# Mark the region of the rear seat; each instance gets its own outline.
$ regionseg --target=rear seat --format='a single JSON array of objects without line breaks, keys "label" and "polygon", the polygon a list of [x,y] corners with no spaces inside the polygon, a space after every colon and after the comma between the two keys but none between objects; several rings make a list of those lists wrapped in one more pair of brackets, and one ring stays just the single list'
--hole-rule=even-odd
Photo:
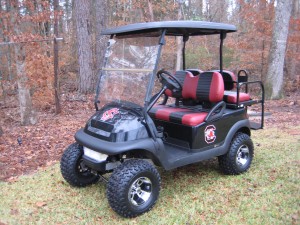
[{"label": "rear seat", "polygon": [[[223,99],[226,103],[235,104],[236,104],[238,100],[237,97],[237,91],[233,91],[234,88],[236,88],[236,82],[237,82],[235,74],[232,72],[227,70],[223,70],[222,75],[224,83],[224,95]],[[239,102],[247,101],[251,100],[250,96],[248,93],[240,92],[239,95]],[[190,72],[195,76],[197,76],[203,73],[203,71],[196,69],[188,69],[186,70]],[[220,70],[213,70],[210,72],[219,72],[220,74]]]},{"label": "rear seat", "polygon": [[240,102],[248,101],[251,100],[250,95],[247,93],[240,92],[239,95],[239,99],[237,99],[237,92],[235,91],[224,91],[224,95],[223,99],[226,103],[230,103],[235,104],[239,101]]},{"label": "rear seat", "polygon": [[[224,84],[223,79],[220,73],[216,72],[204,72],[197,76],[193,76],[192,72],[184,71],[179,71],[174,74],[179,80],[182,84],[183,89],[180,93],[171,91],[172,90],[166,90],[166,94],[169,96],[184,99],[190,99],[195,100],[201,102],[212,103],[216,103],[221,102],[223,98],[224,88]],[[157,105],[152,108],[149,112],[150,116],[156,119],[166,121],[177,123],[189,126],[195,126],[200,124],[204,122],[209,110],[205,111],[194,110],[192,109],[179,107],[175,105]]]},{"label": "rear seat", "polygon": [[224,82],[224,90],[225,88],[223,100],[227,103],[236,104],[239,99],[239,103],[240,102],[247,101],[251,100],[249,93],[239,92],[239,98],[238,100],[237,97],[237,91],[232,89],[236,88],[236,84],[237,80],[236,77],[233,72],[225,70],[223,70],[222,75]]}]

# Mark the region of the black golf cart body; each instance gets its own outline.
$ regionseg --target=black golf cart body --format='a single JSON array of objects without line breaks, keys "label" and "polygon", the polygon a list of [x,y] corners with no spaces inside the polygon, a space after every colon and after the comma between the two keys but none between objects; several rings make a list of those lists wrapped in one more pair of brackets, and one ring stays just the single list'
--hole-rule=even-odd
[{"label": "black golf cart body", "polygon": [[[95,101],[97,111],[88,122],[84,128],[79,130],[75,136],[76,142],[89,149],[105,154],[106,160],[98,161],[84,154],[83,161],[92,170],[104,172],[113,169],[123,158],[147,158],[152,160],[155,164],[167,170],[226,154],[233,137],[238,131],[250,135],[251,126],[247,113],[247,106],[260,102],[263,111],[263,89],[262,84],[262,97],[258,100],[252,100],[247,93],[239,93],[240,87],[254,82],[241,81],[230,77],[232,73],[228,71],[224,71],[222,67],[222,45],[227,33],[236,32],[236,27],[232,25],[217,23],[197,21],[171,21],[167,22],[155,22],[134,24],[106,30],[102,34],[111,36],[103,68],[101,72],[99,82],[103,80],[107,73],[123,71],[131,73],[145,72],[150,77],[145,94],[143,106],[124,101],[114,101],[105,105],[98,110],[98,96],[101,91],[107,93],[113,90],[101,90],[101,84],[99,84]],[[203,72],[197,75],[197,69],[188,71],[185,67],[185,55],[183,51],[183,71],[178,71],[174,74],[183,84],[186,73],[194,75],[189,82],[198,82],[198,92],[204,90],[202,96],[194,98],[199,104],[187,105],[182,104],[183,97],[179,93],[176,104],[164,105],[154,105],[157,101],[151,96],[157,71],[161,50],[165,43],[165,36],[182,36],[185,44],[189,37],[199,35],[220,35],[220,70]],[[113,64],[109,60],[112,42],[116,39],[129,39],[135,37],[153,37],[157,39],[156,60],[152,59],[152,68],[131,68],[123,63],[124,68],[112,68]],[[210,87],[212,78],[217,72],[223,83],[217,83],[215,87]],[[218,88],[222,96],[216,101],[210,101],[208,95],[214,95]],[[263,128],[263,114],[261,124],[253,124],[254,129]],[[234,100],[230,101],[225,100],[231,95]],[[227,92],[235,86],[237,87],[235,91]],[[241,96],[248,96],[244,102]],[[187,122],[183,121],[183,117],[189,118]],[[239,79],[245,79],[246,76],[239,76]],[[227,94],[223,96],[223,88]],[[172,93],[168,95],[172,97]]]},{"label": "black golf cart body", "polygon": [[[250,135],[250,128],[258,129],[263,127],[264,95],[263,84],[259,81],[248,82],[248,73],[244,70],[240,70],[237,77],[230,71],[223,70],[222,61],[222,46],[227,33],[236,31],[235,26],[226,24],[197,21],[170,21],[133,24],[103,31],[103,35],[110,35],[105,56],[104,65],[99,76],[99,80],[95,102],[96,113],[88,121],[85,127],[79,130],[75,135],[76,143],[71,144],[65,151],[61,160],[61,171],[65,180],[73,186],[82,187],[97,182],[101,176],[107,183],[107,196],[110,206],[119,214],[125,217],[135,217],[150,210],[158,199],[160,188],[160,176],[153,163],[168,170],[215,157],[218,157],[220,168],[226,174],[235,175],[248,171],[252,160],[254,148]],[[185,45],[191,36],[218,35],[220,39],[220,68],[216,70],[202,71],[198,69],[187,69],[185,63]],[[182,70],[171,73],[163,69],[159,70],[161,52],[166,43],[167,36],[182,36],[183,46],[182,50],[183,62]],[[247,113],[247,107],[254,104],[261,104],[261,119],[259,124],[250,122]],[[260,87],[260,98],[253,99],[248,92],[248,86],[255,84]],[[163,87],[159,90],[155,82],[157,76]],[[108,181],[102,174],[111,173]]]}]

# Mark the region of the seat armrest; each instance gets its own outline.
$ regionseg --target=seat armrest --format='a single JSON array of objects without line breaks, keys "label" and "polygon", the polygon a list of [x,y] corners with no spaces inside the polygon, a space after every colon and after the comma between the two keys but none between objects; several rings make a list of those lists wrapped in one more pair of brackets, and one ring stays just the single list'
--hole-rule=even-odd
[{"label": "seat armrest", "polygon": [[226,107],[226,103],[224,101],[220,101],[222,102],[217,103],[209,112],[204,120],[205,122],[209,122],[216,119],[221,117],[223,114]]}]

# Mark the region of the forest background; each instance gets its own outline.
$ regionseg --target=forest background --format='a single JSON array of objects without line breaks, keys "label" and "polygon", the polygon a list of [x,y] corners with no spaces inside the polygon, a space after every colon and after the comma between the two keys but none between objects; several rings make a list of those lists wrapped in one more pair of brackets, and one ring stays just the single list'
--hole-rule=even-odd
[{"label": "forest background", "polygon": [[[84,94],[90,93],[94,91],[98,74],[102,64],[103,50],[107,39],[101,35],[101,31],[106,28],[137,22],[169,20],[202,20],[235,24],[239,31],[229,35],[225,42],[224,57],[224,68],[236,72],[241,69],[245,69],[249,71],[253,79],[261,79],[267,86],[267,97],[277,99],[283,97],[285,92],[296,92],[300,85],[300,23],[299,0],[292,0],[288,7],[292,10],[283,11],[283,14],[291,14],[285,26],[288,34],[283,56],[284,60],[283,68],[273,66],[273,71],[269,69],[273,62],[271,57],[278,54],[272,50],[272,37],[278,36],[274,24],[276,20],[276,8],[283,7],[281,1],[255,0],[251,1],[237,0],[218,1],[214,0],[163,0],[159,1],[149,0],[144,1],[130,0],[105,1],[99,0],[88,1],[56,0],[0,0],[0,107],[14,107],[18,105],[21,125],[35,124],[37,120],[35,111],[40,109],[48,110],[55,104],[55,112],[60,113],[60,99],[64,96],[75,91]],[[187,60],[191,62],[189,66],[203,70],[213,69],[211,65],[218,59],[214,41],[206,38],[200,45],[187,52]],[[176,55],[169,57],[169,63],[176,69]],[[279,91],[274,95],[270,89],[274,86],[279,86]],[[176,52],[176,45],[168,46],[167,51]],[[277,70],[283,70],[281,78],[277,78]],[[58,37],[63,37],[63,42],[59,41]]]}]

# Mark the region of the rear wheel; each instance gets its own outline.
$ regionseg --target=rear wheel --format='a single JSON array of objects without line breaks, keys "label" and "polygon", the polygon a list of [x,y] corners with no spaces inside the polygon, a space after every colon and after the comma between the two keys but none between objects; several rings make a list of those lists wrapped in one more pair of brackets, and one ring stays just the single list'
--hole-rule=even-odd
[{"label": "rear wheel", "polygon": [[253,144],[251,139],[247,134],[241,133],[237,133],[234,137],[231,143],[229,151],[224,155],[218,157],[219,165],[222,171],[226,174],[233,175],[237,175],[247,171],[250,167],[253,158],[254,150]]},{"label": "rear wheel", "polygon": [[147,161],[139,159],[127,160],[114,170],[108,182],[107,187],[107,195],[108,201],[113,210],[123,217],[127,217],[131,218],[142,214],[150,210],[155,204],[158,198],[160,189],[160,177],[158,172],[154,166]]},{"label": "rear wheel", "polygon": [[82,159],[83,151],[82,146],[80,146],[76,143],[73,143],[65,150],[62,156],[60,164],[61,172],[61,173],[63,177],[70,185],[78,187],[82,187],[95,183],[99,180],[99,176],[97,175],[92,174],[88,168],[82,163]]}]

